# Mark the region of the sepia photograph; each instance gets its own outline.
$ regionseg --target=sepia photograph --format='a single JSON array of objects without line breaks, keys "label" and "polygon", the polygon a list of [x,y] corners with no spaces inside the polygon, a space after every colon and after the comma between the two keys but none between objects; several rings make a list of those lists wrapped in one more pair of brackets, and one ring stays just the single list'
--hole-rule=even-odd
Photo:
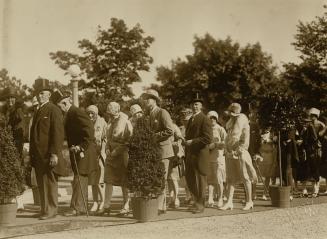
[{"label": "sepia photograph", "polygon": [[327,237],[327,0],[82,0],[0,0],[0,238],[43,239],[94,239],[98,238],[137,239],[149,238],[158,239],[202,238],[243,239],[323,239]]}]

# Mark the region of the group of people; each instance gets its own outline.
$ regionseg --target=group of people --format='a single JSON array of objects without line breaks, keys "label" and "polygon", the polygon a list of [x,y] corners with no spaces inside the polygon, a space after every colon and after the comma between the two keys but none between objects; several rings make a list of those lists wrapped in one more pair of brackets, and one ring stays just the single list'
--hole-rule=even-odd
[{"label": "group of people", "polygon": [[[41,80],[36,86],[37,107],[32,119],[30,129],[30,152],[31,163],[35,170],[41,204],[40,220],[54,218],[58,212],[58,177],[67,175],[68,162],[62,158],[63,143],[66,138],[70,153],[70,163],[74,176],[72,183],[73,192],[71,200],[70,211],[66,212],[65,216],[77,216],[87,213],[88,185],[92,187],[93,204],[89,211],[94,214],[110,215],[113,186],[121,186],[123,196],[123,204],[119,214],[126,215],[130,212],[130,200],[126,182],[127,178],[128,153],[129,143],[138,119],[144,115],[149,116],[149,125],[155,136],[155,141],[160,149],[160,157],[165,170],[165,188],[158,198],[158,214],[165,214],[168,207],[178,208],[181,204],[178,196],[180,180],[185,184],[186,200],[192,213],[202,213],[206,207],[214,207],[217,196],[217,208],[221,210],[232,210],[235,185],[243,183],[245,191],[244,210],[252,209],[255,196],[255,187],[259,176],[265,178],[264,183],[267,187],[276,177],[278,147],[271,129],[258,130],[256,119],[250,116],[250,120],[242,113],[240,103],[231,103],[226,112],[229,118],[224,128],[220,123],[217,111],[203,112],[204,101],[198,96],[192,100],[189,107],[184,108],[181,112],[181,125],[178,127],[171,117],[168,111],[160,107],[161,98],[156,90],[148,89],[140,97],[141,104],[133,104],[130,108],[130,117],[121,111],[120,106],[117,102],[110,102],[107,107],[108,122],[100,116],[97,106],[91,105],[84,110],[74,106],[70,94],[62,94],[49,88],[46,80]],[[319,194],[319,177],[323,175],[319,171],[321,159],[326,157],[326,126],[318,120],[320,110],[312,109],[308,113],[309,117],[300,131],[293,130],[281,133],[281,147],[283,178],[286,185],[296,185],[297,181],[307,182],[313,178],[314,182],[313,197]],[[267,192],[264,192],[263,199],[267,200]],[[303,194],[308,195],[305,187]],[[227,196],[226,202],[222,199]]]}]

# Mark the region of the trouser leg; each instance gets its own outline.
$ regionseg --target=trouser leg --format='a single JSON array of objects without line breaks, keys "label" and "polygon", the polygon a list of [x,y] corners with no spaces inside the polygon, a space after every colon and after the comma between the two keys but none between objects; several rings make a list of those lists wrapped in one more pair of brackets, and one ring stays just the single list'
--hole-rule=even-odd
[{"label": "trouser leg", "polygon": [[201,208],[200,209],[204,208],[206,192],[207,182],[207,177],[203,175],[200,174],[198,170],[195,170],[196,182],[198,190],[198,194],[196,195],[196,199],[197,207]]},{"label": "trouser leg", "polygon": [[48,210],[47,210],[49,215],[53,215],[57,214],[58,204],[58,176],[52,171],[51,171],[47,173],[45,177],[46,177],[47,189],[48,189],[47,192]]},{"label": "trouser leg", "polygon": [[52,215],[57,214],[58,202],[58,176],[52,171],[48,171],[46,172],[39,170],[36,169],[36,176],[39,190],[41,209],[41,214],[44,215]]},{"label": "trouser leg", "polygon": [[75,173],[72,185],[73,189],[72,199],[71,200],[71,208],[75,209],[77,211],[82,212],[86,212],[83,199],[82,193],[83,193],[86,205],[87,207],[88,191],[88,176],[86,175],[79,175],[82,191],[80,189],[79,180],[78,182],[78,177]]},{"label": "trouser leg", "polygon": [[44,215],[45,213],[46,202],[45,201],[45,184],[43,179],[43,175],[44,173],[40,170],[36,168],[35,170],[37,183],[39,190],[40,204],[41,212],[40,210],[41,215]]},{"label": "trouser leg", "polygon": [[163,159],[162,162],[165,168],[165,187],[163,191],[158,197],[158,210],[166,210],[166,198],[167,182],[168,171],[169,163],[169,159]]}]

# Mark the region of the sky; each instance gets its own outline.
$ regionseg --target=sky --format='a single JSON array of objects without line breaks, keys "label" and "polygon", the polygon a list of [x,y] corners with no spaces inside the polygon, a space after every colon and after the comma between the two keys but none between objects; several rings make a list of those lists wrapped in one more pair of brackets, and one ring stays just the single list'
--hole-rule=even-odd
[{"label": "sky", "polygon": [[243,46],[259,42],[265,52],[272,55],[275,64],[281,66],[283,62],[299,62],[298,54],[292,45],[299,21],[307,22],[314,20],[315,16],[321,16],[324,10],[322,5],[327,4],[327,0],[116,0],[0,0],[0,8],[2,12],[0,20],[0,68],[6,68],[11,76],[15,76],[30,87],[38,76],[45,77],[51,80],[57,80],[63,83],[68,83],[70,79],[49,57],[49,53],[62,50],[78,53],[77,41],[85,38],[93,41],[96,36],[97,25],[101,25],[104,29],[110,26],[110,18],[122,18],[130,29],[139,22],[146,35],[152,36],[156,39],[147,52],[155,59],[149,72],[141,73],[142,82],[135,84],[133,88],[136,96],[140,94],[143,87],[155,82],[156,72],[155,68],[160,65],[169,66],[171,61],[179,57],[183,59],[186,55],[193,53],[194,35],[201,36],[208,33],[217,39],[225,39],[229,36]]}]

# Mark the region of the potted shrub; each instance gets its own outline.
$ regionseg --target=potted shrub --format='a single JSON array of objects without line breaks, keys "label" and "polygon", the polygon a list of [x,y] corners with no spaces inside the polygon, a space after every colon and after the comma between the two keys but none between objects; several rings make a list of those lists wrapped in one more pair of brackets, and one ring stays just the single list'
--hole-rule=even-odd
[{"label": "potted shrub", "polygon": [[15,199],[17,196],[21,195],[24,190],[24,177],[23,168],[21,164],[21,160],[18,151],[13,142],[12,134],[10,128],[4,127],[0,127],[0,226],[5,225],[14,224],[16,219],[16,213],[17,207]]},{"label": "potted shrub", "polygon": [[[300,124],[302,117],[303,113],[303,109],[295,98],[287,96],[288,95],[283,96],[279,94],[274,94],[261,99],[258,113],[259,115],[259,123],[262,128],[271,127],[274,132],[278,137],[278,160],[280,185],[271,185],[269,188],[269,192],[271,200],[273,206],[282,207],[290,207],[290,196],[291,186],[283,185],[282,160],[281,138],[285,138],[286,137],[296,130],[296,126]],[[285,137],[281,137],[282,134]]]},{"label": "potted shrub", "polygon": [[158,214],[158,206],[157,197],[163,190],[165,186],[165,179],[164,181],[165,170],[160,157],[159,145],[154,140],[154,135],[149,126],[148,117],[142,117],[137,121],[133,131],[133,135],[130,142],[129,153],[128,174],[127,184],[131,194],[132,194],[132,206],[134,218],[141,222],[150,221],[156,218]]}]

